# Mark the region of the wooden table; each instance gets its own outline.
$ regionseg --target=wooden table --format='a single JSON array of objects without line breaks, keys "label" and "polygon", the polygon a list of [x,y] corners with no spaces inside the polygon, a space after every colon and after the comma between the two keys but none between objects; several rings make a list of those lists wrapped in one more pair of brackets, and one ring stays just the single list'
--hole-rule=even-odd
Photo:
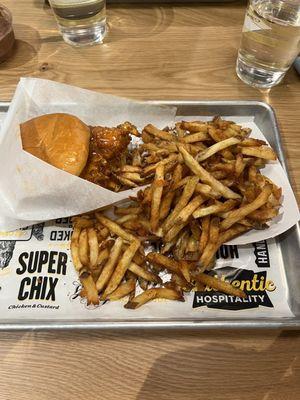
[{"label": "wooden table", "polygon": [[[109,93],[140,99],[251,99],[268,101],[275,109],[278,117],[293,186],[299,200],[300,190],[300,79],[292,68],[283,83],[267,94],[248,87],[238,80],[235,73],[235,62],[245,7],[243,1],[227,5],[153,6],[108,6],[108,17],[110,30],[104,45],[81,49],[69,47],[61,39],[51,12],[40,0],[2,0],[13,12],[17,44],[14,56],[7,62],[0,65],[0,100],[10,100],[20,76],[32,76],[51,79]],[[2,333],[0,339],[0,400],[86,399],[152,399],[259,400],[300,399],[300,336],[298,332],[211,331],[199,332],[193,331],[145,332],[52,332]]]}]

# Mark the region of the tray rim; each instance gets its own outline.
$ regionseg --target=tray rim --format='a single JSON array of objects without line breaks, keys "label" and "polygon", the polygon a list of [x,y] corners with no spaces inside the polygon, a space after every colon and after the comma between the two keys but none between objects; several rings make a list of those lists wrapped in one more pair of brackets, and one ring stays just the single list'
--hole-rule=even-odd
[{"label": "tray rim", "polygon": [[[32,330],[36,331],[55,330],[107,330],[118,329],[123,330],[142,329],[154,330],[163,329],[178,329],[183,330],[192,329],[196,330],[221,329],[279,329],[300,330],[300,317],[294,317],[260,318],[228,319],[224,320],[220,319],[190,320],[171,320],[167,321],[161,320],[146,320],[140,321],[136,320],[124,321],[99,321],[83,320],[79,321],[57,320],[13,320],[6,322],[0,322],[0,331],[25,331]],[[275,136],[278,146],[278,157],[289,179],[289,176],[277,120],[274,108],[266,102],[253,100],[169,100],[144,100],[148,103],[165,106],[175,105],[194,106],[257,106],[265,109],[269,114],[274,130]],[[9,107],[11,101],[0,101],[0,107]],[[297,230],[299,235],[300,223],[297,223]]]}]

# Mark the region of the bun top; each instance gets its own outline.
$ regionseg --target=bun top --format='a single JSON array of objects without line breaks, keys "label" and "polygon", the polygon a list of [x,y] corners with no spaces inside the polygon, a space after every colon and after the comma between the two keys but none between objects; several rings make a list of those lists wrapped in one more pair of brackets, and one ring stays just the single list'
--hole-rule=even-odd
[{"label": "bun top", "polygon": [[31,154],[56,167],[72,174],[79,176],[84,168],[88,159],[89,151],[90,131],[89,127],[78,118],[69,114],[59,113],[49,114],[34,118],[20,125],[21,134],[23,149]]}]

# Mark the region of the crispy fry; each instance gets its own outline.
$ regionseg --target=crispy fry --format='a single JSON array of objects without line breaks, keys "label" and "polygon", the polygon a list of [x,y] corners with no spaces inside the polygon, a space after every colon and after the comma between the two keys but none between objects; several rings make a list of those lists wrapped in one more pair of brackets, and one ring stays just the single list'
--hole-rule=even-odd
[{"label": "crispy fry", "polygon": [[180,266],[182,275],[183,275],[187,282],[191,283],[190,268],[190,264],[186,261],[182,260],[181,262],[180,260]]},{"label": "crispy fry", "polygon": [[130,233],[127,232],[117,224],[113,221],[99,213],[96,213],[96,217],[99,222],[100,222],[112,232],[118,236],[122,237],[125,240],[130,241],[128,242],[135,241],[138,239],[135,236]]},{"label": "crispy fry", "polygon": [[71,246],[70,246],[73,263],[75,268],[79,275],[79,277],[83,268],[83,265],[80,259],[79,254],[79,244],[78,242],[81,231],[81,229],[76,226],[75,225],[71,239]]},{"label": "crispy fry", "polygon": [[205,160],[220,151],[231,146],[238,144],[240,140],[234,137],[232,137],[219,142],[218,142],[202,152],[197,155],[196,160],[196,161],[200,162]]},{"label": "crispy fry", "polygon": [[162,266],[168,270],[174,273],[181,275],[180,264],[176,261],[159,253],[149,252],[146,257],[149,262],[154,262],[152,263],[158,264]]},{"label": "crispy fry", "polygon": [[137,214],[126,214],[128,215],[123,215],[115,221],[117,224],[122,225],[127,222],[129,221],[136,220],[137,220],[138,216]]},{"label": "crispy fry", "polygon": [[225,230],[231,227],[231,226],[239,221],[252,212],[256,210],[262,206],[267,202],[270,195],[272,191],[272,187],[269,183],[263,189],[262,191],[253,202],[243,206],[236,210],[230,211],[228,216],[222,221],[220,226],[221,230]]},{"label": "crispy fry", "polygon": [[92,268],[92,269],[97,266],[97,262],[99,253],[99,247],[97,235],[95,229],[91,228],[88,228],[87,233],[89,249],[89,254],[90,268]]},{"label": "crispy fry", "polygon": [[174,139],[174,135],[171,134],[165,131],[161,130],[158,129],[151,124],[148,124],[144,129],[147,133],[152,135],[158,138],[172,142]]},{"label": "crispy fry", "polygon": [[171,242],[179,233],[188,223],[188,221],[187,221],[180,224],[176,224],[171,227],[167,232],[163,238],[165,242]]},{"label": "crispy fry", "polygon": [[80,277],[80,279],[81,282],[85,291],[85,294],[87,299],[87,303],[90,304],[98,305],[99,303],[98,293],[96,287],[95,283],[91,275],[87,274],[84,275]]},{"label": "crispy fry", "polygon": [[159,213],[164,182],[164,166],[162,165],[158,165],[156,169],[156,171],[155,178],[153,183],[151,209],[150,224],[152,232],[154,232],[157,230],[159,222]]},{"label": "crispy fry", "polygon": [[195,197],[176,215],[174,219],[174,223],[179,224],[186,222],[197,208],[204,202],[204,199],[202,195],[199,195]]},{"label": "crispy fry", "polygon": [[97,281],[96,285],[98,292],[102,291],[103,289],[107,284],[114,270],[116,264],[117,264],[120,253],[122,248],[123,242],[122,238],[118,237],[120,238],[117,238],[111,250],[110,256],[103,268],[103,269]]},{"label": "crispy fry", "polygon": [[73,226],[81,229],[86,228],[93,227],[95,221],[93,220],[80,217],[74,217],[72,218]]},{"label": "crispy fry", "polygon": [[80,260],[83,265],[88,265],[89,263],[89,246],[88,241],[87,230],[85,229],[83,229],[80,234],[79,239],[79,254]]},{"label": "crispy fry", "polygon": [[261,147],[242,147],[241,149],[241,153],[245,155],[250,156],[256,157],[268,160],[275,160],[278,158],[277,157],[274,151],[269,147],[263,146],[259,146]]},{"label": "crispy fry", "polygon": [[143,173],[142,175],[145,176],[150,175],[148,174],[154,173],[158,164],[162,165],[166,165],[173,162],[178,160],[178,154],[171,154],[171,155],[164,159],[154,164],[148,166],[144,168]]},{"label": "crispy fry", "polygon": [[136,282],[136,280],[134,279],[129,279],[129,280],[121,284],[118,288],[108,295],[107,294],[106,300],[116,301],[128,295],[133,291],[135,290]]},{"label": "crispy fry", "polygon": [[199,273],[194,275],[194,278],[198,281],[212,288],[217,291],[220,291],[227,294],[243,298],[247,297],[245,293],[241,290],[233,286],[229,283],[225,281],[220,280],[220,279],[204,273]]},{"label": "crispy fry", "polygon": [[203,141],[208,140],[210,139],[209,135],[205,132],[197,132],[192,134],[184,136],[183,138],[183,142],[188,143],[192,143],[199,142]]},{"label": "crispy fry", "polygon": [[215,214],[228,211],[235,207],[238,203],[238,201],[230,199],[230,200],[225,201],[224,203],[218,202],[216,202],[216,204],[209,206],[205,207],[201,207],[197,209],[193,212],[193,216],[194,218],[198,218],[213,214]]},{"label": "crispy fry", "polygon": [[209,231],[209,238],[206,246],[201,256],[199,261],[202,269],[204,269],[208,268],[211,264],[211,262],[216,252],[219,247],[219,217],[215,217],[211,219]]},{"label": "crispy fry", "polygon": [[202,219],[202,223],[201,228],[202,226],[202,231],[199,244],[199,250],[200,254],[202,254],[207,244],[209,235],[210,219],[210,215],[206,216]]},{"label": "crispy fry", "polygon": [[105,261],[106,261],[109,256],[109,252],[108,248],[105,248],[99,252],[97,261],[97,265],[99,265],[103,263]]},{"label": "crispy fry", "polygon": [[131,188],[134,188],[138,186],[137,184],[129,179],[126,178],[120,175],[116,174],[114,174],[115,178],[122,184],[125,186],[127,186]]},{"label": "crispy fry", "polygon": [[134,298],[125,305],[125,308],[130,309],[135,309],[152,300],[160,298],[172,300],[175,300],[184,301],[184,299],[181,293],[173,289],[165,288],[153,288],[145,291],[139,295]]},{"label": "crispy fry", "polygon": [[165,221],[162,226],[164,232],[171,228],[171,226],[175,224],[175,218],[180,212],[188,203],[194,192],[196,186],[198,182],[199,178],[195,176],[192,176],[188,181],[185,187],[179,200],[174,209],[169,215]]},{"label": "crispy fry", "polygon": [[234,192],[230,189],[222,184],[222,183],[218,181],[195,160],[181,145],[178,145],[180,151],[183,156],[185,162],[188,167],[199,177],[201,181],[210,185],[213,189],[222,194],[225,198],[232,199],[240,198],[240,195]]},{"label": "crispy fry", "polygon": [[118,263],[110,279],[104,292],[102,297],[105,299],[107,295],[113,292],[118,286],[122,280],[132,260],[132,259],[140,246],[140,241],[136,240],[132,242],[131,243],[125,252],[124,252],[122,257]]},{"label": "crispy fry", "polygon": [[137,215],[141,213],[142,209],[142,208],[138,206],[139,207],[134,207],[128,206],[130,207],[115,207],[114,210],[114,214],[117,215],[126,215],[131,214],[129,215],[135,214]]},{"label": "crispy fry", "polygon": [[208,126],[206,122],[196,121],[182,121],[180,125],[180,128],[186,130],[187,130],[192,133],[202,132],[207,133],[208,129]]},{"label": "crispy fry", "polygon": [[157,275],[147,270],[141,266],[132,261],[129,266],[128,269],[130,271],[135,274],[135,275],[144,279],[149,282],[157,283],[161,283],[162,282],[160,277]]}]

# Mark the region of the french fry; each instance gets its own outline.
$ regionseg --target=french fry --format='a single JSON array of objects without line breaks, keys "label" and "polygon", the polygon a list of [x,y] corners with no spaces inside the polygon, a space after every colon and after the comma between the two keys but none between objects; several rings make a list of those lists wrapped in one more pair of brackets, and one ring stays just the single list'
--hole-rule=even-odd
[{"label": "french fry", "polygon": [[199,162],[203,161],[207,159],[218,152],[224,149],[237,144],[240,143],[240,140],[234,137],[230,137],[230,138],[224,140],[216,143],[197,155],[198,156],[194,159]]},{"label": "french fry", "polygon": [[142,208],[140,206],[136,207],[132,207],[130,206],[128,207],[115,207],[114,210],[114,214],[117,215],[122,215],[120,216],[127,215],[133,215],[133,214],[137,215],[141,213],[142,212]]},{"label": "french fry", "polygon": [[245,298],[247,297],[245,293],[240,289],[237,288],[233,286],[229,283],[225,281],[220,280],[220,279],[204,273],[198,273],[194,275],[194,278],[198,281],[212,288],[217,291],[220,291],[229,295],[237,296],[238,297]]},{"label": "french fry", "polygon": [[88,228],[87,233],[88,240],[89,254],[90,268],[92,269],[96,267],[99,253],[99,247],[98,240],[96,232],[94,228]]},{"label": "french fry", "polygon": [[127,186],[131,188],[134,188],[138,186],[137,183],[133,182],[133,181],[122,176],[117,174],[114,174],[115,178],[122,184],[125,186]]},{"label": "french fry", "polygon": [[222,246],[220,245],[229,241],[243,233],[249,231],[249,227],[238,224],[235,224],[230,228],[220,233],[219,240],[219,246]]},{"label": "french fry", "polygon": [[211,139],[210,138],[210,136],[205,132],[195,132],[197,133],[190,134],[183,137],[183,142],[186,143],[192,143],[199,142],[207,140]]},{"label": "french fry", "polygon": [[247,218],[252,219],[256,221],[266,221],[274,218],[278,215],[279,211],[279,210],[275,208],[270,208],[272,209],[266,209],[258,210],[254,211],[249,214],[248,214]]},{"label": "french fry", "polygon": [[190,264],[186,261],[182,260],[181,262],[180,260],[180,266],[182,275],[183,275],[187,282],[191,283],[190,268]]},{"label": "french fry", "polygon": [[175,216],[174,221],[175,224],[180,224],[186,222],[197,208],[204,202],[204,197],[201,195],[199,195],[195,197],[181,210],[177,216]]},{"label": "french fry", "polygon": [[99,251],[98,257],[97,260],[97,265],[101,265],[104,261],[106,261],[109,256],[110,253],[109,252],[108,248],[104,248],[103,250]]},{"label": "french fry", "polygon": [[130,242],[132,241],[136,241],[137,239],[135,236],[130,233],[127,232],[116,223],[108,218],[99,213],[96,213],[96,217],[99,222],[106,227],[112,232],[123,239]]},{"label": "french fry", "polygon": [[209,233],[209,238],[206,246],[201,256],[199,261],[202,269],[207,269],[211,264],[211,262],[215,254],[219,247],[219,218],[214,216],[211,220],[210,224]]},{"label": "french fry", "polygon": [[215,214],[228,211],[235,207],[238,203],[238,201],[230,199],[231,200],[228,200],[223,203],[217,202],[216,204],[209,206],[196,209],[193,213],[193,217],[196,219],[197,218],[203,218],[203,217],[208,215]]},{"label": "french fry", "polygon": [[81,229],[86,228],[93,227],[94,225],[94,220],[84,218],[80,217],[74,217],[72,218],[73,226]]},{"label": "french fry", "polygon": [[158,138],[172,142],[174,139],[174,135],[171,134],[165,131],[161,130],[158,129],[151,124],[148,124],[148,125],[144,127],[144,131],[148,132],[147,133],[152,135]]},{"label": "french fry", "polygon": [[124,223],[132,220],[136,220],[138,217],[138,215],[136,214],[125,214],[127,215],[123,215],[115,221],[116,223],[120,225],[124,224]]},{"label": "french fry", "polygon": [[146,257],[149,262],[154,262],[152,263],[158,264],[162,266],[171,272],[181,275],[180,264],[176,261],[159,253],[149,252]]},{"label": "french fry", "polygon": [[71,253],[73,264],[75,268],[79,275],[79,277],[83,268],[83,265],[80,259],[79,254],[79,238],[81,231],[81,229],[75,225],[72,235],[71,240],[71,246],[70,244]]},{"label": "french fry", "polygon": [[194,192],[194,191],[199,179],[197,176],[192,176],[188,181],[185,187],[179,200],[174,209],[169,215],[165,221],[162,226],[164,232],[171,228],[171,226],[175,224],[175,218],[180,212],[188,203]]},{"label": "french fry", "polygon": [[157,275],[147,270],[141,266],[132,261],[129,265],[128,268],[128,270],[135,274],[136,276],[140,277],[149,282],[157,283],[161,283],[162,282],[160,277]]},{"label": "french fry", "polygon": [[83,229],[80,234],[79,239],[79,254],[80,260],[83,265],[88,265],[89,263],[89,246],[88,241],[87,230],[85,229]]},{"label": "french fry", "polygon": [[241,147],[241,153],[244,155],[256,157],[268,160],[273,160],[274,162],[277,158],[277,157],[274,151],[269,147],[263,146],[259,146],[261,147]]},{"label": "french fry", "polygon": [[199,244],[199,250],[200,254],[202,254],[207,244],[209,235],[210,219],[210,215],[203,217],[201,227],[202,227],[202,231]]},{"label": "french fry", "polygon": [[242,173],[246,165],[245,161],[244,163],[243,160],[243,155],[241,154],[237,154],[235,164],[235,174],[238,178]]},{"label": "french fry", "polygon": [[253,202],[243,206],[235,210],[229,212],[228,216],[221,222],[220,227],[221,230],[225,230],[229,228],[234,224],[245,217],[252,212],[256,210],[262,206],[267,202],[270,195],[272,191],[272,186],[268,183],[263,189],[262,191]]},{"label": "french fry", "polygon": [[183,230],[179,236],[177,240],[176,247],[174,251],[174,257],[179,260],[182,260],[184,257],[186,250],[186,248],[188,244],[189,234],[187,230]]},{"label": "french fry", "polygon": [[159,222],[159,213],[164,182],[164,166],[162,165],[158,165],[156,169],[155,178],[153,183],[151,209],[150,224],[152,232],[154,232],[157,230]]},{"label": "french fry", "polygon": [[154,164],[148,166],[143,169],[143,176],[146,176],[152,173],[154,173],[158,164],[162,165],[166,165],[175,161],[178,161],[178,154],[171,154],[171,155],[164,159]]},{"label": "french fry", "polygon": [[132,260],[132,259],[140,246],[140,241],[136,240],[132,242],[131,243],[127,249],[126,249],[117,265],[107,285],[102,297],[105,299],[107,295],[113,292],[118,286],[122,280]]},{"label": "french fry", "polygon": [[192,133],[202,132],[207,133],[208,131],[208,126],[206,122],[196,121],[182,121],[180,124],[180,128],[186,130],[187,130]]},{"label": "french fry", "polygon": [[135,297],[125,305],[125,308],[130,309],[135,309],[152,300],[160,298],[164,299],[173,300],[184,301],[184,299],[181,293],[173,289],[165,288],[152,288],[147,290]]},{"label": "french fry", "polygon": [[198,251],[199,249],[199,241],[197,240],[192,236],[190,236],[188,240],[188,242],[186,248],[186,253],[193,253]]},{"label": "french fry", "polygon": [[146,290],[148,289],[148,283],[149,285],[148,281],[140,277],[139,276],[138,280],[140,288],[145,291]]},{"label": "french fry", "polygon": [[195,160],[181,145],[178,145],[180,151],[183,156],[184,160],[186,164],[203,182],[208,184],[216,191],[222,194],[226,198],[231,199],[235,199],[240,198],[240,195],[234,192],[230,189],[222,184],[222,183],[218,181]]},{"label": "french fry", "polygon": [[129,172],[132,173],[140,173],[142,170],[140,166],[129,165],[125,165],[120,168],[119,172],[123,172],[125,173]]},{"label": "french fry", "polygon": [[90,304],[98,305],[99,303],[99,299],[98,294],[95,283],[91,275],[87,274],[80,276],[80,280],[82,284],[85,291],[85,294],[87,299],[87,303]]},{"label": "french fry", "polygon": [[118,237],[120,238],[117,238],[111,250],[110,256],[103,268],[101,273],[97,281],[96,285],[98,292],[101,292],[103,289],[107,284],[114,270],[116,264],[117,264],[120,253],[121,253],[123,242],[122,238]]},{"label": "french fry", "polygon": [[108,295],[107,294],[106,300],[116,301],[128,295],[135,290],[136,282],[136,280],[134,279],[129,279],[129,280],[121,284],[118,288]]},{"label": "french fry", "polygon": [[188,223],[188,221],[187,221],[180,224],[176,224],[171,227],[167,232],[163,238],[164,242],[171,242],[180,232]]}]

